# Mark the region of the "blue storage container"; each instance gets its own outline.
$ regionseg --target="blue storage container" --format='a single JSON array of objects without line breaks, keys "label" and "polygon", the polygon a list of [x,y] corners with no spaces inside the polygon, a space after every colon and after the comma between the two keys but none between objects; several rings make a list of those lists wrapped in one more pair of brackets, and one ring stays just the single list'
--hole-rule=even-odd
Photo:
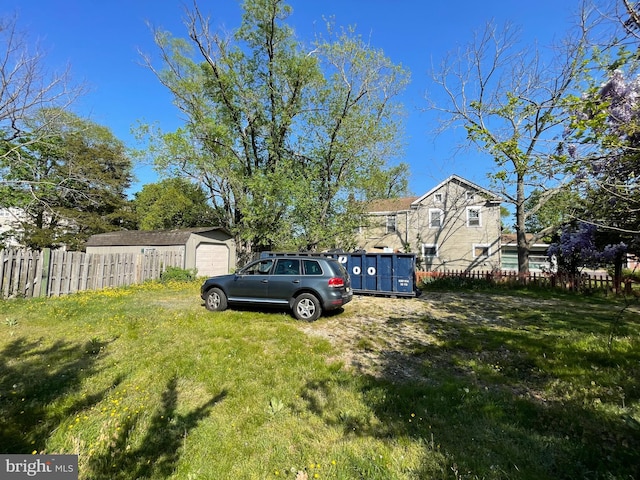
[{"label": "blue storage container", "polygon": [[415,296],[415,254],[387,253],[378,254],[374,253],[349,253],[346,267],[351,277],[354,293],[381,294],[399,296]]},{"label": "blue storage container", "polygon": [[415,255],[404,253],[303,253],[281,252],[262,252],[261,257],[299,255],[322,255],[337,259],[342,264],[350,275],[352,289],[355,294],[373,294],[397,296],[416,296],[415,279]]}]

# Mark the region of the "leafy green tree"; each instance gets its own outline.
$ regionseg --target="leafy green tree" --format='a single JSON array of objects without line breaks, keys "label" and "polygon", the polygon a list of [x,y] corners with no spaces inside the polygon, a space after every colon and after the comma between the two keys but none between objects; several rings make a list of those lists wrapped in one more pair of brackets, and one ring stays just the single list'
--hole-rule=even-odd
[{"label": "leafy green tree", "polygon": [[277,248],[321,248],[337,244],[346,245],[359,221],[361,203],[352,201],[393,194],[406,189],[406,166],[402,164],[388,170],[386,162],[401,151],[399,112],[400,106],[393,101],[408,81],[407,73],[349,30],[336,34],[329,28],[327,36],[306,47],[296,39],[286,21],[292,10],[281,0],[246,0],[242,25],[229,37],[211,31],[208,19],[202,16],[197,6],[190,12],[187,23],[189,41],[156,30],[155,39],[162,55],[163,67],[158,69],[148,57],[146,63],[174,96],[176,104],[188,118],[185,126],[174,133],[159,133],[151,150],[158,168],[172,176],[185,176],[203,184],[217,210],[224,213],[222,224],[235,234],[240,252]]},{"label": "leafy green tree", "polygon": [[36,249],[65,246],[71,249],[82,248],[85,241],[90,235],[121,228],[131,220],[125,193],[131,182],[131,163],[124,146],[107,128],[65,111],[44,109],[25,123],[29,131],[38,133],[34,138],[26,136],[13,143],[4,159],[4,176],[6,183],[0,192],[7,206],[21,210],[20,227],[11,233],[25,246]]},{"label": "leafy green tree", "polygon": [[507,208],[501,205],[500,209],[501,225],[501,230],[503,234],[513,234],[512,224],[505,223],[512,219],[512,212]]},{"label": "leafy green tree", "polygon": [[[583,202],[575,215],[578,220],[591,226],[598,231],[599,238],[605,238],[609,245],[624,244],[627,252],[640,255],[640,189],[638,185],[640,166],[640,66],[637,55],[640,39],[640,4],[624,1],[606,17],[616,19],[610,29],[608,43],[598,49],[598,68],[593,69],[589,87],[575,99],[574,115],[570,124],[572,134],[570,148],[572,162],[571,167],[578,175]],[[621,272],[621,266],[617,266],[617,274]]]},{"label": "leafy green tree", "polygon": [[208,203],[206,194],[201,186],[195,184],[183,178],[169,178],[156,183],[146,184],[140,191],[136,193],[133,202],[139,229],[144,230],[169,229],[218,225],[219,219],[215,211]]},{"label": "leafy green tree", "polygon": [[565,224],[575,218],[576,213],[581,207],[582,203],[582,199],[578,190],[567,187],[559,191],[554,191],[552,196],[547,201],[541,198],[546,192],[539,190],[533,190],[526,201],[526,209],[528,213],[525,223],[527,232],[535,234],[539,232],[546,232],[542,240],[549,242],[553,234],[558,227]]},{"label": "leafy green tree", "polygon": [[583,10],[580,24],[574,33],[568,34],[562,44],[548,50],[544,57],[539,50],[521,46],[518,31],[509,25],[501,30],[490,24],[459,55],[447,57],[433,78],[445,96],[439,103],[432,99],[431,107],[443,114],[445,128],[461,125],[466,128],[468,142],[492,157],[496,167],[491,176],[499,193],[514,207],[518,254],[518,268],[521,273],[529,271],[528,255],[531,244],[553,231],[553,226],[541,229],[531,237],[526,236],[528,218],[540,211],[544,205],[565,189],[573,179],[573,174],[566,171],[567,153],[558,148],[562,141],[562,133],[571,113],[567,100],[579,89],[588,59],[587,48],[591,21]]}]

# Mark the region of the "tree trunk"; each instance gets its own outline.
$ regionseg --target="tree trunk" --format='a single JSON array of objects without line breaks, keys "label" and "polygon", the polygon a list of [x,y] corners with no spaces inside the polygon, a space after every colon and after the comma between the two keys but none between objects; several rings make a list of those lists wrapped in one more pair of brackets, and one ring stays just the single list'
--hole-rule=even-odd
[{"label": "tree trunk", "polygon": [[623,266],[624,262],[624,258],[623,254],[617,254],[615,259],[614,272],[614,280],[613,278],[614,286],[614,290],[616,294],[621,294],[622,274]]},{"label": "tree trunk", "polygon": [[525,215],[525,201],[524,180],[524,176],[518,173],[517,180],[516,213],[516,228],[517,242],[518,264],[518,272],[521,279],[523,279],[529,272],[529,252],[530,246],[526,236]]}]

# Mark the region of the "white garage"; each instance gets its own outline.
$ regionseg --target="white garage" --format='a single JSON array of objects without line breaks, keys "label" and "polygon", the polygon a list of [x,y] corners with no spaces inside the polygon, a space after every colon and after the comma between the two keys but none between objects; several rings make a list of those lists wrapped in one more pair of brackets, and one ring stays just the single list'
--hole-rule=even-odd
[{"label": "white garage", "polygon": [[235,243],[230,233],[222,227],[201,227],[184,229],[148,231],[117,231],[94,235],[87,240],[86,249],[87,253],[105,254],[110,253],[144,253],[150,251],[172,251],[182,255],[185,269],[197,269],[197,276],[210,276],[228,273],[236,268],[236,252]]},{"label": "white garage", "polygon": [[226,245],[222,245],[209,243],[201,243],[196,247],[195,256],[195,266],[200,276],[211,276],[229,273],[228,254],[228,248]]}]

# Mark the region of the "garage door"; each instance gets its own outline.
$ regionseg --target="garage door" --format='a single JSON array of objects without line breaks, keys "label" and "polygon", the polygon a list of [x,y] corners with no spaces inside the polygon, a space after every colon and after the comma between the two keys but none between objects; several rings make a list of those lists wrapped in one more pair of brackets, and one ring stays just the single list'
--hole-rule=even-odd
[{"label": "garage door", "polygon": [[230,273],[228,272],[229,260],[229,255],[228,248],[223,245],[205,243],[197,246],[196,251],[196,260],[197,276],[210,276]]}]

